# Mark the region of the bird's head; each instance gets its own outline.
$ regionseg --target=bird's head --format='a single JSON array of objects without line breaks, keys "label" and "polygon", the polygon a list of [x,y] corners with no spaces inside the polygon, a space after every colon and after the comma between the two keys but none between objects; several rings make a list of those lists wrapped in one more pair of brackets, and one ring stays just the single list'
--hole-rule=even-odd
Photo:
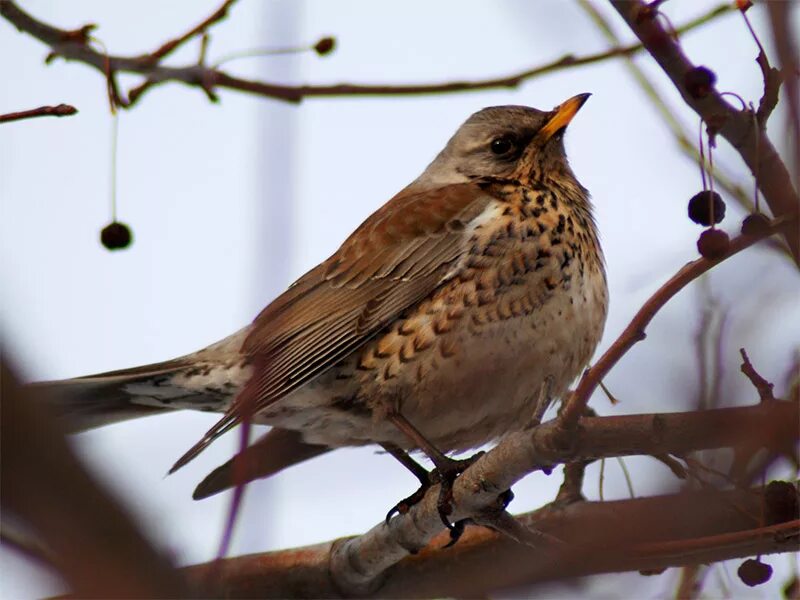
[{"label": "bird's head", "polygon": [[572,175],[567,162],[563,142],[563,135],[567,126],[591,94],[585,93],[572,97],[551,111],[547,112],[524,106],[503,106],[489,107],[475,113],[457,130],[444,149],[431,164],[417,183],[451,183],[482,178],[513,178],[525,183]]}]

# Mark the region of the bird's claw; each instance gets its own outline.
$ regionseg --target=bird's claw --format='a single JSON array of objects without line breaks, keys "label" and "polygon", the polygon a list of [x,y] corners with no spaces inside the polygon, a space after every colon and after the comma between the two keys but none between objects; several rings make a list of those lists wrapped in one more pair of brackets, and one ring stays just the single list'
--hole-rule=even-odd
[{"label": "bird's claw", "polygon": [[437,484],[440,486],[437,502],[437,511],[442,522],[451,532],[451,545],[460,537],[466,523],[461,521],[454,523],[450,521],[449,516],[452,512],[453,485],[458,476],[481,457],[485,453],[481,451],[466,459],[457,460],[448,458],[445,462],[440,461],[435,468],[428,472],[426,481],[421,481],[421,486],[413,494],[397,503],[386,515],[386,524],[396,514],[405,514],[416,504],[424,498],[425,494],[430,487]]}]

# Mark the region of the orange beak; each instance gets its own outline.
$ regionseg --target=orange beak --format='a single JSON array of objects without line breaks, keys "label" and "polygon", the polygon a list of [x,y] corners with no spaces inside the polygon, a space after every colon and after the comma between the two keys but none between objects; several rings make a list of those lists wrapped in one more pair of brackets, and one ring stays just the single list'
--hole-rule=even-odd
[{"label": "orange beak", "polygon": [[554,109],[553,115],[549,120],[536,135],[537,142],[543,143],[550,139],[554,134],[568,125],[589,97],[591,93],[583,93],[570,98]]}]

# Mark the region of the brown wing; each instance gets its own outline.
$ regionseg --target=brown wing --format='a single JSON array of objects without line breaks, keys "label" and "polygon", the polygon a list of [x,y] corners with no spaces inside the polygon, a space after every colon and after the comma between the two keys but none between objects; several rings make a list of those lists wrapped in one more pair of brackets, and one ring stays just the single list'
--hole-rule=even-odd
[{"label": "brown wing", "polygon": [[252,357],[255,373],[225,416],[172,469],[178,468],[193,458],[214,439],[241,421],[246,414],[252,414],[290,393],[339,362],[411,306],[428,296],[439,284],[463,252],[463,229],[483,211],[492,198],[475,183],[451,185],[421,193],[400,193],[368,218],[344,243],[334,255],[302,277],[257,316],[252,331],[244,343],[243,352]]}]

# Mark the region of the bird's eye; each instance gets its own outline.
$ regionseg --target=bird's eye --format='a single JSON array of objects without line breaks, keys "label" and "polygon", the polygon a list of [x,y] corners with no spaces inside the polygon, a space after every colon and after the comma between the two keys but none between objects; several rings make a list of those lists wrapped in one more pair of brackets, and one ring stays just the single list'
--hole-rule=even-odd
[{"label": "bird's eye", "polygon": [[498,155],[506,155],[515,147],[514,139],[509,136],[501,136],[491,141],[490,148],[493,154]]}]

